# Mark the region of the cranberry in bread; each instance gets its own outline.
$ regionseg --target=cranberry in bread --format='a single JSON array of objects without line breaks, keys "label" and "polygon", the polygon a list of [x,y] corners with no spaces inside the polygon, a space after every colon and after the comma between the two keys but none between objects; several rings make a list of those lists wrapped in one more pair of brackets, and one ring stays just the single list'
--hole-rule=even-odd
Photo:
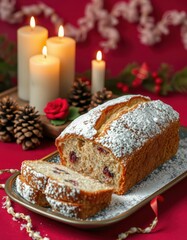
[{"label": "cranberry in bread", "polygon": [[[18,176],[16,183],[18,193],[30,202],[41,205],[43,204],[39,204],[39,197],[45,197],[48,203],[52,208],[54,210],[60,212],[66,216],[82,218],[84,219],[94,215],[99,211],[106,207],[110,204],[111,198],[114,189],[98,181],[82,175],[62,165],[56,163],[52,163],[40,160],[38,161],[32,161],[27,160],[22,162],[21,171],[21,176]],[[22,185],[24,184],[25,191],[22,190]]]},{"label": "cranberry in bread", "polygon": [[159,100],[152,102],[150,98],[139,95],[127,95],[109,101],[91,110],[87,113],[74,120],[57,138],[55,142],[61,158],[61,163],[71,169],[107,184],[113,187],[116,194],[123,194],[138,182],[144,178],[156,168],[169,159],[175,154],[178,148],[179,140],[179,114],[170,106]]}]

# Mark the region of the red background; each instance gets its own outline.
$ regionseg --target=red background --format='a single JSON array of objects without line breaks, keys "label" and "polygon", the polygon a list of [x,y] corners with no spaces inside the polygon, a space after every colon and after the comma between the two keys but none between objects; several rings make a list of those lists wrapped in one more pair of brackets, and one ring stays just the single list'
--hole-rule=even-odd
[{"label": "red background", "polygon": [[[156,70],[161,63],[165,62],[172,65],[175,70],[185,67],[187,62],[187,52],[184,48],[180,34],[180,26],[174,27],[170,27],[170,35],[162,37],[162,41],[153,46],[146,46],[140,43],[136,23],[130,23],[125,20],[121,19],[117,27],[121,36],[120,42],[117,49],[113,50],[103,56],[107,63],[107,69],[115,76],[128,63],[136,62],[141,63],[145,61],[149,64],[152,70]],[[87,40],[82,43],[77,43],[76,66],[76,71],[81,72],[89,69],[91,60],[95,57],[96,51],[100,49],[99,42],[103,40],[96,28],[89,32]],[[65,22],[69,22],[76,26],[77,26],[77,20],[84,16],[84,11],[86,4],[90,2],[89,0],[79,0],[57,1],[44,0],[43,2],[55,9],[57,14],[64,19]],[[168,10],[183,10],[187,12],[187,7],[186,0],[177,1],[177,0],[164,1],[152,0],[151,2],[153,6],[153,14],[156,22],[160,20],[163,14]],[[21,24],[10,25],[10,24],[0,21],[0,34],[6,34],[11,40],[16,40],[16,32],[19,26],[28,25],[29,19],[25,18]],[[49,18],[45,19],[42,15],[37,17],[36,18],[37,24],[45,26],[49,31],[49,36],[53,36],[57,34],[54,27]],[[24,5],[28,5],[39,2],[34,0],[18,0],[16,5],[18,10]],[[113,0],[105,0],[105,8],[110,11],[115,3],[119,1]]]},{"label": "red background", "polygon": [[[138,37],[137,24],[129,23],[122,19],[118,26],[121,36],[121,38],[118,49],[111,51],[103,56],[107,64],[107,70],[116,75],[127,64],[135,61],[139,63],[147,62],[153,70],[156,70],[161,63],[165,62],[172,65],[176,70],[186,67],[187,59],[187,52],[184,48],[180,35],[180,27],[170,27],[170,35],[163,37],[162,42],[150,47],[141,44]],[[93,230],[80,230],[52,220],[43,217],[31,212],[17,204],[13,204],[16,210],[31,215],[35,230],[40,231],[44,237],[46,233],[53,240],[61,239],[66,240],[75,240],[116,239],[119,233],[128,230],[129,227],[135,226],[146,227],[152,220],[154,216],[148,204],[131,216],[117,224],[105,228]],[[185,179],[164,193],[165,201],[159,205],[159,224],[153,233],[149,234],[132,236],[128,239],[175,240],[187,240],[186,228],[187,218],[187,179]],[[0,169],[7,168],[20,168],[21,162],[26,159],[38,159],[55,150],[54,141],[45,140],[39,148],[33,151],[23,151],[20,146],[14,143],[6,144],[0,142],[0,152],[1,156],[0,163]],[[95,57],[96,50],[100,49],[99,43],[102,39],[95,28],[88,35],[87,41],[83,43],[77,43],[76,66],[76,71],[81,72],[89,69],[91,60]],[[86,4],[91,1],[85,0],[65,0],[57,1],[43,0],[43,2],[55,9],[58,15],[62,17],[65,21],[76,25],[78,18],[84,16],[84,9]],[[14,222],[11,216],[6,213],[6,210],[1,208],[2,200],[0,200],[0,219],[1,219],[0,234],[2,240],[23,239],[30,239],[24,231],[20,231],[20,223]],[[164,12],[168,10],[183,10],[187,12],[187,7],[186,0],[173,0],[167,1],[151,0],[154,10],[154,14],[156,21],[160,20]],[[187,126],[187,99],[185,94],[173,94],[167,97],[162,98],[156,95],[150,94],[151,98],[159,98],[167,103],[172,105],[180,114],[181,118],[181,124]],[[24,23],[13,25],[0,21],[0,34],[5,34],[11,39],[16,41],[16,32],[19,27],[28,24],[29,19],[24,19]],[[37,24],[45,26],[49,31],[49,36],[57,35],[53,26],[49,19],[44,19],[43,15],[36,18]],[[17,9],[19,10],[21,6],[38,2],[40,1],[22,0],[17,0]],[[109,11],[117,1],[113,0],[105,0],[105,6]],[[1,189],[0,194],[0,199],[6,194]],[[0,183],[5,182],[7,177],[3,176]]]}]

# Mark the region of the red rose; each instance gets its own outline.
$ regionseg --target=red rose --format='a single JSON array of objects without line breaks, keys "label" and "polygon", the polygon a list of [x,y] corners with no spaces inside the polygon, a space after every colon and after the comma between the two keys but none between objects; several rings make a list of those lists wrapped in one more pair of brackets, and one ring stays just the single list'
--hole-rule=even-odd
[{"label": "red rose", "polygon": [[44,111],[46,114],[47,118],[52,120],[57,119],[65,119],[67,116],[69,112],[69,107],[68,103],[66,99],[57,98],[57,99],[48,103],[44,109]]}]

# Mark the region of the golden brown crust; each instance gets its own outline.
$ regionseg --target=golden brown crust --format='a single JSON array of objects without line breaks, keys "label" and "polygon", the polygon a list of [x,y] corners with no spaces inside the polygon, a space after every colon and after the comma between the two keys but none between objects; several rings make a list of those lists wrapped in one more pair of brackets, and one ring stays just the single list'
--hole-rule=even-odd
[{"label": "golden brown crust", "polygon": [[142,96],[134,96],[128,101],[115,104],[104,109],[102,111],[101,115],[97,121],[96,120],[95,129],[98,130],[104,125],[111,116],[112,119],[114,114],[115,118],[117,115],[123,111],[124,112],[128,112],[134,109],[139,105],[137,104],[144,102],[149,101],[151,100]]},{"label": "golden brown crust", "polygon": [[40,206],[47,207],[49,206],[49,203],[47,202],[45,194],[41,193],[43,192],[34,188],[29,184],[27,183],[22,175],[18,175],[16,181],[16,187],[19,194],[24,198],[30,202],[34,204],[36,204]]},{"label": "golden brown crust", "polygon": [[[103,109],[102,110],[100,116],[97,120],[94,127],[97,130],[105,123],[110,116],[114,114],[114,115],[123,108],[125,108],[124,111],[128,112],[128,111],[133,109],[137,107],[139,103],[150,101],[151,100],[147,97],[141,96],[142,95],[138,95],[133,97],[128,101],[122,102],[114,104]],[[61,159],[63,165],[67,164],[66,163],[65,159],[63,157],[63,142],[69,138],[70,137],[78,137],[84,139],[83,137],[73,133],[71,134],[67,134],[63,137],[60,136],[55,139],[55,144],[60,155]]]},{"label": "golden brown crust", "polygon": [[178,133],[179,125],[179,121],[175,121],[168,126],[162,133],[149,140],[142,148],[134,153],[128,160],[124,177],[122,180],[124,186],[120,188],[119,192],[115,192],[118,194],[123,194],[129,190],[133,186],[140,181],[150,174],[152,171],[165,162],[170,159],[170,157],[175,155],[177,151],[179,142],[179,137]]},{"label": "golden brown crust", "polygon": [[66,216],[71,217],[79,218],[82,219],[86,219],[94,215],[98,212],[102,210],[108,206],[109,204],[108,202],[104,202],[100,204],[94,204],[94,202],[91,204],[80,204],[68,202],[55,200],[49,197],[47,197],[47,199],[51,206],[53,210],[61,213]]},{"label": "golden brown crust", "polygon": [[28,162],[27,160],[22,162],[21,170],[21,174],[27,183],[34,188],[41,191],[45,188],[47,183],[48,177],[38,172],[30,167],[27,163]]},{"label": "golden brown crust", "polygon": [[[85,164],[80,163],[80,167],[78,169],[78,163],[72,164],[68,155],[67,142],[74,139],[83,140],[87,143],[92,142],[95,146],[100,145],[103,150],[109,152],[113,160],[108,162],[107,168],[110,168],[110,164],[115,162],[121,165],[121,174],[117,185],[113,186],[116,194],[123,194],[138,182],[144,178],[156,168],[174,155],[178,149],[179,137],[179,119],[178,114],[169,106],[159,101],[150,101],[150,99],[139,96],[137,97],[133,97],[123,103],[109,104],[106,108],[102,107],[88,114],[88,119],[85,114],[82,121],[86,124],[81,124],[81,119],[75,123],[80,124],[80,126],[76,128],[75,124],[71,126],[56,139],[57,150],[59,151],[62,164],[74,169],[74,170],[86,175],[84,168]],[[123,119],[123,122],[120,122],[121,126],[116,132],[114,126],[118,126],[113,122],[118,122],[118,119]],[[84,160],[90,161],[90,153],[89,152],[87,160],[84,153]],[[103,167],[100,163],[100,159],[97,158],[96,164]],[[92,168],[88,166],[87,174],[89,175]],[[122,135],[123,127],[125,130],[126,135]],[[94,115],[101,111],[100,115],[95,117]],[[78,156],[82,156],[79,150],[77,150]],[[120,140],[118,139],[117,132],[120,136]],[[127,149],[127,151],[123,153],[123,149]],[[99,168],[98,170],[99,174],[102,174]],[[115,135],[116,140],[114,142],[113,140]],[[141,117],[141,111],[143,111],[143,115]],[[90,130],[93,134],[88,134]],[[92,154],[94,159],[96,154]],[[95,173],[91,177],[95,178]],[[141,121],[138,121],[140,115]],[[145,126],[144,122],[149,124]],[[66,156],[64,150],[66,147]],[[135,118],[131,118],[132,114]],[[150,117],[147,121],[146,117]],[[141,126],[137,125],[140,122]],[[130,136],[129,139],[125,136]],[[85,151],[86,147],[82,149]],[[103,155],[101,153],[101,160]],[[71,149],[71,143],[69,148]],[[76,151],[75,147],[73,151]]]}]

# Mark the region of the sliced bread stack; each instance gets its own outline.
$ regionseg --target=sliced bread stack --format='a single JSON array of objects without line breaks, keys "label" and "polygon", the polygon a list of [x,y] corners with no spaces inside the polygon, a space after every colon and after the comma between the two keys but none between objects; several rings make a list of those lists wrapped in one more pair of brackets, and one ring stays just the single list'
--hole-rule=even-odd
[{"label": "sliced bread stack", "polygon": [[51,163],[43,161],[23,161],[21,168],[21,175],[17,176],[16,182],[17,190],[20,195],[28,201],[41,206],[51,206],[54,211],[58,211],[66,216],[79,218],[84,219],[94,215],[99,211],[108,206],[111,200],[113,189],[104,184],[90,178],[82,175],[64,166],[55,163]]}]

